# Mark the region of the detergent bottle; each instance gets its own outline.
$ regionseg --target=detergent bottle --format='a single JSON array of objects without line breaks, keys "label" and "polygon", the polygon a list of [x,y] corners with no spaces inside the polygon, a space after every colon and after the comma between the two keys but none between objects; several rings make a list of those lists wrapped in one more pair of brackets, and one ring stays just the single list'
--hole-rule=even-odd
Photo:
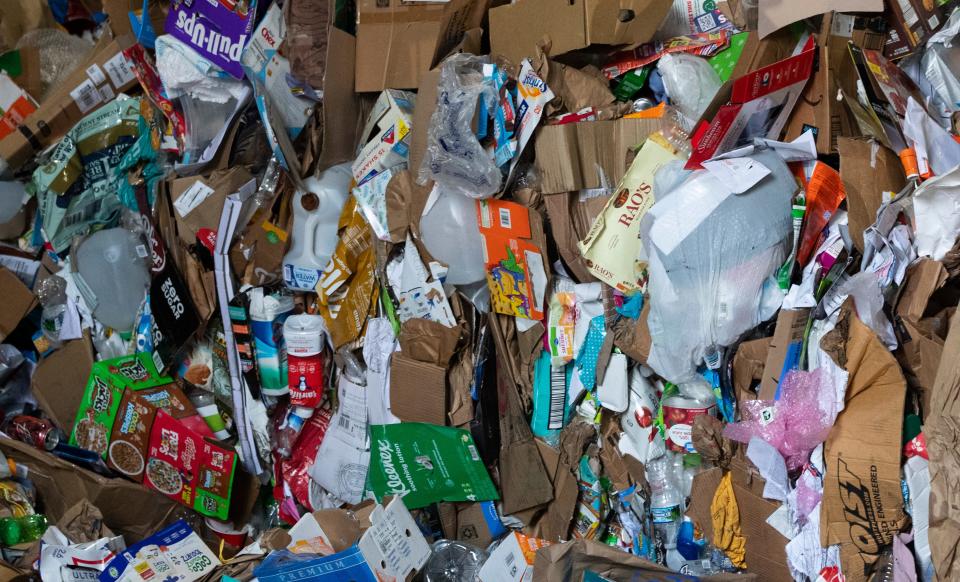
[{"label": "detergent bottle", "polygon": [[337,244],[337,227],[342,209],[349,195],[352,177],[350,163],[330,167],[318,176],[304,180],[303,188],[297,191],[292,202],[294,218],[291,247],[283,261],[284,284],[291,290],[313,291]]}]

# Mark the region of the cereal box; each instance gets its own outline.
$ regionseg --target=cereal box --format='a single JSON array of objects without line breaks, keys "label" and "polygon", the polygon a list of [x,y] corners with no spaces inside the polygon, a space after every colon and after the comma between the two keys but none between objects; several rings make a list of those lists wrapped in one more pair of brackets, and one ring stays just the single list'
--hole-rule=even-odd
[{"label": "cereal box", "polygon": [[157,411],[164,410],[196,432],[204,436],[214,436],[205,422],[198,414],[196,410],[184,393],[174,383],[165,386],[137,391],[127,390],[123,395],[110,437],[107,460],[107,465],[137,482],[142,482],[151,431]]},{"label": "cereal box", "polygon": [[125,390],[135,391],[171,383],[172,379],[159,375],[149,353],[141,353],[95,363],[92,368],[70,438],[69,443],[100,454],[106,461],[112,431]]},{"label": "cereal box", "polygon": [[156,414],[151,433],[143,484],[205,515],[219,519],[227,519],[230,499],[237,460],[235,452],[206,439],[166,412],[160,409]]}]

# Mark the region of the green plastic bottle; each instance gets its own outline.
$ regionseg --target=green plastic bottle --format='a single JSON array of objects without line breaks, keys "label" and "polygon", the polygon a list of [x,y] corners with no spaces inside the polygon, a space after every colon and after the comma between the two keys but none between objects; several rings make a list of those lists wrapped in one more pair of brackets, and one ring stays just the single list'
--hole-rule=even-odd
[{"label": "green plastic bottle", "polygon": [[45,532],[48,526],[47,518],[41,514],[34,514],[16,518],[10,517],[0,518],[0,542],[5,546],[12,546],[20,543],[31,542],[40,539]]}]

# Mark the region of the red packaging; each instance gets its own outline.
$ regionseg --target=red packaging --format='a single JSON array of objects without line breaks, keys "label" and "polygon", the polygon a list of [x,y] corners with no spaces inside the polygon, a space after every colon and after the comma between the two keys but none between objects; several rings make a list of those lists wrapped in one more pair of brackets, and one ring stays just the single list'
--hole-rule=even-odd
[{"label": "red packaging", "polygon": [[289,459],[283,459],[279,462],[283,479],[298,502],[312,511],[319,509],[313,506],[310,502],[313,482],[308,473],[309,468],[314,464],[318,450],[324,438],[332,416],[332,411],[327,405],[316,410],[313,415],[304,426]]},{"label": "red packaging", "polygon": [[288,376],[291,405],[309,408],[316,408],[321,402],[323,390],[323,358],[321,353],[305,356],[298,356],[288,352]]},{"label": "red packaging", "polygon": [[235,451],[224,448],[191,430],[163,410],[159,410],[152,426],[144,485],[161,493],[207,516],[223,520],[228,517],[230,500],[237,461]]}]

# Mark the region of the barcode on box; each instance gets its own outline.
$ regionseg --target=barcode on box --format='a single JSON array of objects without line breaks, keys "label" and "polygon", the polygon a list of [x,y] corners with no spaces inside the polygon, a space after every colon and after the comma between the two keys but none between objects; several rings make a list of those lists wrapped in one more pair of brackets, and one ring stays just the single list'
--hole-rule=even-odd
[{"label": "barcode on box", "polygon": [[550,378],[550,395],[549,414],[547,428],[550,430],[558,430],[563,427],[564,411],[566,389],[565,372],[565,367],[552,367]]},{"label": "barcode on box", "polygon": [[102,96],[91,80],[87,79],[70,92],[70,96],[77,105],[81,112],[85,114],[100,104]]},{"label": "barcode on box", "polygon": [[509,208],[499,208],[499,221],[502,228],[511,229],[512,227],[511,216]]},{"label": "barcode on box", "polygon": [[508,567],[513,565],[515,561],[515,553],[511,552],[507,554],[506,558],[505,563]]},{"label": "barcode on box", "polygon": [[66,215],[61,222],[61,227],[69,227],[81,222],[85,222],[91,220],[98,213],[103,199],[96,199],[89,204],[85,205]]}]

